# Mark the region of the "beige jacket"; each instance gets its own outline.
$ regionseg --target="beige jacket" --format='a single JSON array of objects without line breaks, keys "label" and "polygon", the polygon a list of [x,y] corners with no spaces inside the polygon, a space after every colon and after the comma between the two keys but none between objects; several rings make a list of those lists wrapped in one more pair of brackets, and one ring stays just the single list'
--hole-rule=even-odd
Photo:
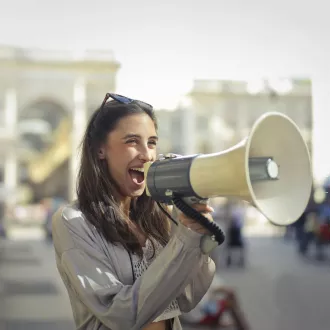
[{"label": "beige jacket", "polygon": [[[207,255],[203,255],[200,248],[201,235],[192,231],[181,225],[177,227],[169,242],[160,254],[144,273],[133,284],[133,276],[129,254],[123,247],[110,244],[103,237],[85,218],[81,211],[73,205],[63,207],[54,215],[52,224],[57,266],[61,277],[67,289],[71,303],[76,329],[83,330],[103,330],[107,329],[116,330],[142,329],[150,323],[165,310],[172,300],[176,298],[182,312],[188,312],[194,308],[207,291],[212,281],[215,271],[215,264]],[[173,330],[181,330],[179,319],[175,317]]]}]

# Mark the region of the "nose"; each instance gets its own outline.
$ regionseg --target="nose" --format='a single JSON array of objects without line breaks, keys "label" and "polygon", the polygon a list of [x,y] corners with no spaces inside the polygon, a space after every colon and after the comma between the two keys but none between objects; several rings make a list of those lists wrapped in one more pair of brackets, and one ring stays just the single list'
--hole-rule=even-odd
[{"label": "nose", "polygon": [[153,153],[151,149],[146,146],[147,147],[142,147],[139,154],[139,160],[143,161],[144,162],[154,161],[153,160]]}]

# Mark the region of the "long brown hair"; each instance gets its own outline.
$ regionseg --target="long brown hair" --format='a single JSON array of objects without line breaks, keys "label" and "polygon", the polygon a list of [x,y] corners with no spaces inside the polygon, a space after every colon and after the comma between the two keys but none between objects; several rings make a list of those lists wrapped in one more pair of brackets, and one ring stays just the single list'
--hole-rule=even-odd
[{"label": "long brown hair", "polygon": [[78,175],[77,190],[78,205],[88,221],[100,232],[109,243],[116,244],[120,244],[131,253],[141,256],[143,252],[135,230],[131,225],[133,220],[146,237],[155,239],[164,246],[169,241],[169,222],[156,203],[144,193],[139,197],[132,199],[131,204],[130,217],[124,214],[115,198],[118,188],[109,171],[105,160],[98,158],[98,151],[101,145],[105,142],[108,135],[111,131],[115,129],[120,119],[133,114],[146,113],[153,121],[157,131],[157,121],[153,108],[146,104],[135,101],[129,104],[124,104],[117,101],[111,101],[106,103],[103,107],[96,110],[90,118],[82,143],[81,162]]}]

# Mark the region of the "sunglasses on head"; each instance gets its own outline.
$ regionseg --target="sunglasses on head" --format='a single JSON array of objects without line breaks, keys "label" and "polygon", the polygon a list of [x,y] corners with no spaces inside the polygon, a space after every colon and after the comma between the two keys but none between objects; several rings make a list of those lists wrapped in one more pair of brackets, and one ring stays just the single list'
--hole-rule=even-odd
[{"label": "sunglasses on head", "polygon": [[111,93],[107,93],[104,99],[100,108],[101,111],[108,100],[110,98],[120,103],[125,104],[129,104],[133,102],[135,102],[139,104],[145,105],[148,107],[152,108],[153,107],[149,104],[145,102],[133,99],[117,94]]},{"label": "sunglasses on head", "polygon": [[110,98],[122,104],[129,104],[134,102],[143,106],[145,106],[151,109],[153,108],[151,105],[145,102],[129,98],[118,94],[112,93],[107,93],[100,107],[100,109],[93,121],[95,126],[95,123],[99,117],[105,105],[109,99]]}]

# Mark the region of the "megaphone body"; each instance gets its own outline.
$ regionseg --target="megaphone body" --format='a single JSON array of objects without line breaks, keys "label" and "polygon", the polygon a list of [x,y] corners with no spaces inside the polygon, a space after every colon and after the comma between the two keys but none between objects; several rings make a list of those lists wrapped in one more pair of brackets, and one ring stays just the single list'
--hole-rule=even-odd
[{"label": "megaphone body", "polygon": [[247,138],[231,148],[221,152],[209,154],[201,154],[186,156],[169,156],[145,165],[146,193],[157,201],[167,203],[176,195],[184,198],[193,197],[200,199],[207,199],[215,197],[232,197],[247,201],[258,209],[272,223],[276,225],[290,225],[298,219],[305,209],[310,197],[312,186],[312,178],[310,156],[307,146],[296,124],[289,118],[283,114],[270,112],[263,115],[254,124]]}]

